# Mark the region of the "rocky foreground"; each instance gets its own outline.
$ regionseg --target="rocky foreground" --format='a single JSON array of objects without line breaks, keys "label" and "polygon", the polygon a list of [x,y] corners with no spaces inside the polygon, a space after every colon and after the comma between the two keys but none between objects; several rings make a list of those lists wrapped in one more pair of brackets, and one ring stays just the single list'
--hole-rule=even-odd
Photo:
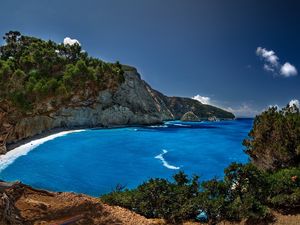
[{"label": "rocky foreground", "polygon": [[97,198],[93,198],[86,195],[70,193],[57,193],[34,189],[26,185],[19,183],[8,183],[0,182],[0,224],[3,225],[13,224],[14,225],[41,224],[45,225],[62,224],[113,224],[135,225],[136,224],[144,225],[157,224],[155,221],[149,220],[144,217],[125,209],[118,207],[104,204]]},{"label": "rocky foreground", "polygon": [[[123,208],[115,206],[111,206],[102,203],[100,199],[81,194],[62,192],[52,192],[34,189],[29,186],[19,183],[12,183],[0,182],[0,225],[25,225],[29,224],[52,225],[75,224],[90,225],[96,224],[99,225],[103,224],[116,225],[153,225],[157,224],[164,225],[164,221],[157,219],[158,220],[149,219]],[[275,212],[276,220],[271,224],[280,225],[297,225],[300,221],[300,215],[281,215]],[[230,223],[225,221],[220,224],[227,225],[232,224],[241,225],[246,224],[245,222],[237,223]],[[191,222],[186,222],[185,225],[198,225],[201,223]]]}]

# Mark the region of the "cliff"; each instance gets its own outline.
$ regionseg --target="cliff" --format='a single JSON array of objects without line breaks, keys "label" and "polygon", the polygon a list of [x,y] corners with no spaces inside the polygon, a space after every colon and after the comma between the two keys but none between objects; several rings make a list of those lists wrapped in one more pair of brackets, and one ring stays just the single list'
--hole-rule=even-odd
[{"label": "cliff", "polygon": [[186,112],[191,111],[200,118],[207,118],[212,115],[222,118],[234,118],[233,114],[212,106],[202,104],[198,101],[188,98],[172,97],[168,97],[153,89],[144,81],[141,78],[136,69],[126,66],[124,69],[124,82],[119,85],[116,90],[112,89],[101,90],[97,94],[91,93],[91,89],[84,89],[74,93],[69,100],[57,108],[54,106],[53,99],[49,99],[45,102],[42,102],[36,106],[34,111],[26,114],[20,112],[15,108],[3,100],[0,106],[0,153],[4,153],[7,151],[6,146],[55,128],[61,128],[70,129],[78,127],[102,127],[139,124],[143,125],[161,123],[165,120],[180,119]]}]

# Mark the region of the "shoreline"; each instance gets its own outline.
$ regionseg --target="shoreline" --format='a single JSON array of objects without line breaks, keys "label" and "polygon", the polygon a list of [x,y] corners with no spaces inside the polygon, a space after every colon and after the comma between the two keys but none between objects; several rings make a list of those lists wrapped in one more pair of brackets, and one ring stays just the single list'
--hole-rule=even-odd
[{"label": "shoreline", "polygon": [[[131,127],[145,127],[149,126],[162,125],[166,123],[166,122],[175,121],[179,121],[181,120],[175,119],[173,120],[167,120],[160,123],[146,124],[132,124],[120,125],[100,126],[80,126],[70,127],[62,128],[64,127],[53,128],[49,130],[46,130],[41,133],[34,135],[35,136],[25,138],[11,143],[7,143],[6,146],[7,151],[4,155],[10,151],[14,149],[30,142],[33,141],[61,132],[67,131],[80,130],[82,129],[87,130],[109,129],[113,129]],[[239,119],[249,119],[247,118],[239,118],[229,119],[221,118],[221,121],[227,121]],[[196,121],[199,122],[216,122],[214,121],[210,121],[203,119],[200,121]],[[188,122],[190,121],[180,121],[182,122]]]},{"label": "shoreline", "polygon": [[34,140],[28,141],[28,142],[24,144],[20,144],[19,146],[14,148],[6,153],[7,154],[0,155],[0,172],[6,168],[11,164],[18,158],[22,156],[26,155],[31,151],[40,145],[44,143],[59,137],[61,137],[71,133],[83,132],[86,129],[73,129],[75,130],[62,131],[54,133],[50,135],[45,136],[46,134],[45,135],[44,133],[44,137],[35,137]]},{"label": "shoreline", "polygon": [[[64,127],[53,128],[49,130],[46,130],[41,133],[34,135],[35,136],[25,138],[11,143],[7,143],[6,146],[7,151],[4,155],[11,151],[12,150],[23,145],[27,144],[32,141],[38,140],[42,138],[62,132],[66,131],[83,130],[81,129],[88,130],[111,129],[125,128],[128,127],[145,127],[149,126],[162,125],[168,122],[173,121],[179,121],[181,120],[177,120],[173,119],[175,120],[168,120],[161,122],[163,123],[145,124],[134,124],[128,125],[130,124],[124,125],[118,125],[102,126],[98,126],[92,127],[94,126],[80,126],[70,127],[62,128]],[[243,118],[235,118],[233,119],[221,119],[221,121],[228,121],[238,119],[245,119]],[[202,120],[200,121],[197,122],[213,122],[215,121]],[[183,122],[189,122],[187,121],[180,121]]]},{"label": "shoreline", "polygon": [[34,135],[35,136],[25,138],[15,142],[11,143],[10,143],[6,145],[7,151],[4,155],[13,150],[21,146],[40,139],[45,138],[51,135],[57,134],[61,132],[77,130],[82,129],[86,129],[88,128],[80,127],[72,128],[54,128],[50,130],[43,131],[42,133]]},{"label": "shoreline", "polygon": [[[31,151],[40,145],[46,142],[54,139],[58,137],[64,136],[71,133],[81,132],[89,130],[94,130],[126,128],[132,128],[134,127],[139,128],[155,126],[160,125],[160,126],[171,121],[169,120],[162,123],[148,124],[115,125],[107,126],[97,126],[93,127],[89,126],[79,126],[73,127],[55,128],[48,130],[46,130],[41,133],[15,142],[7,144],[7,152],[0,155],[0,172],[16,160],[19,156],[27,155]],[[181,167],[177,167],[170,165],[171,169],[178,169]],[[160,159],[165,164],[164,160]],[[186,122],[185,120],[180,122]],[[176,120],[170,120],[173,121],[178,121]],[[212,121],[206,121],[209,122],[214,122]]]},{"label": "shoreline", "polygon": [[[35,136],[25,138],[17,141],[15,142],[9,143],[6,145],[7,151],[4,155],[8,153],[10,151],[16,148],[34,141],[62,132],[68,131],[83,130],[91,130],[110,129],[114,129],[130,127],[141,127],[154,125],[158,125],[157,122],[156,124],[142,125],[143,124],[126,125],[122,125],[102,126],[97,126],[93,127],[89,126],[81,126],[62,128],[55,128],[48,130],[46,130],[39,134],[33,135]],[[158,124],[162,124],[164,123],[160,123]],[[1,153],[0,155],[1,157]]]}]

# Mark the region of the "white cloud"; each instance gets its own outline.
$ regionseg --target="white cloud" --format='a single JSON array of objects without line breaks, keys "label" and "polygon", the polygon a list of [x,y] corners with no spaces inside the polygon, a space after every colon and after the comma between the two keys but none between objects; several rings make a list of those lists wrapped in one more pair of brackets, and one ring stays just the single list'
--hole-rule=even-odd
[{"label": "white cloud", "polygon": [[294,76],[298,75],[296,74],[298,73],[296,68],[294,68],[296,67],[290,64],[291,63],[286,62],[285,64],[281,66],[280,73],[281,74],[286,77]]},{"label": "white cloud", "polygon": [[257,115],[262,112],[259,110],[255,109],[249,105],[245,103],[244,102],[241,106],[235,107],[234,108],[230,107],[224,108],[226,110],[233,113],[236,117],[253,117]]},{"label": "white cloud", "polygon": [[288,62],[287,62],[282,65],[281,65],[279,61],[279,57],[277,56],[273,50],[267,50],[266,48],[258,47],[256,50],[256,54],[261,58],[264,63],[263,67],[264,69],[265,70],[274,74],[275,75],[280,75],[284,77],[296,76],[297,74],[298,73],[296,68]]},{"label": "white cloud", "polygon": [[73,45],[77,43],[79,45],[81,45],[79,41],[76,39],[72,39],[68,37],[65,37],[63,43],[65,45]]},{"label": "white cloud", "polygon": [[274,72],[276,70],[270,66],[266,64],[264,64],[263,68],[267,71],[269,71]]},{"label": "white cloud", "polygon": [[292,107],[294,105],[295,105],[299,108],[300,108],[300,104],[299,100],[295,99],[294,99],[289,102],[289,106]]},{"label": "white cloud", "polygon": [[197,100],[204,104],[214,105],[215,106],[223,109],[227,111],[231,112],[237,117],[253,117],[258,114],[261,113],[262,110],[258,110],[252,107],[251,105],[244,103],[240,106],[234,107],[224,107],[224,104],[222,107],[222,103],[219,102],[214,100],[209,97],[205,96],[197,95],[193,97],[192,98],[192,99]]},{"label": "white cloud", "polygon": [[[276,104],[269,105],[262,108],[258,107],[255,107],[253,104],[249,103],[242,103],[241,105],[237,105],[232,107],[223,106],[225,105],[221,103],[223,102],[216,101],[212,99],[209,97],[198,95],[194,96],[192,99],[197,100],[204,104],[206,104],[213,105],[217,107],[233,113],[236,117],[254,117],[257,115],[261,114],[262,112],[267,110],[271,107],[277,107],[278,111],[279,110],[287,105],[283,106]],[[290,107],[294,105],[296,105],[300,110],[300,101],[297,99],[292,99],[289,103]]]},{"label": "white cloud", "polygon": [[270,67],[276,67],[278,66],[278,62],[279,58],[278,57],[273,50],[270,50],[270,51],[264,48],[260,47],[258,47],[256,51],[256,54],[262,58],[267,64],[264,65],[268,65]]},{"label": "white cloud", "polygon": [[210,97],[203,96],[197,95],[193,97],[192,98],[192,99],[197,100],[203,104],[211,104],[211,100]]}]

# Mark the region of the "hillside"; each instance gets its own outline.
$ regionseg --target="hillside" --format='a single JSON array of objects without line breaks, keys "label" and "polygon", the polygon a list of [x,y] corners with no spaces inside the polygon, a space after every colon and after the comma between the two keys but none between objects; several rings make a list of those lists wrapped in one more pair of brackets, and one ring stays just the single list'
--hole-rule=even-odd
[{"label": "hillside", "polygon": [[187,98],[175,97],[168,97],[150,87],[146,82],[141,79],[140,75],[135,68],[118,63],[110,63],[88,56],[78,43],[72,45],[56,43],[52,41],[46,41],[33,37],[23,36],[18,31],[5,33],[4,39],[7,43],[0,47],[0,155],[7,151],[6,146],[56,128],[70,129],[78,127],[102,127],[126,125],[143,125],[161,123],[165,120],[179,119],[185,112],[192,111],[200,118],[206,119],[211,116],[215,116],[219,118],[234,118],[233,114],[212,106],[202,104],[198,101]]}]

